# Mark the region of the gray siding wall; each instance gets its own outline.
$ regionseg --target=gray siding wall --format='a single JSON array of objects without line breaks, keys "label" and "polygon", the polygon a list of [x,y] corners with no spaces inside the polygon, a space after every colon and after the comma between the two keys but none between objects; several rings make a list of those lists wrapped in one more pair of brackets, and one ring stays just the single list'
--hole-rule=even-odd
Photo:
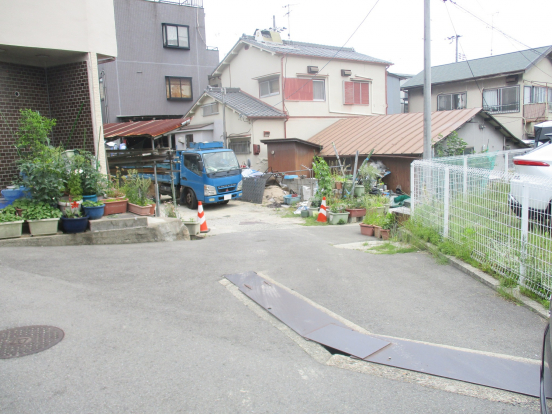
[{"label": "gray siding wall", "polygon": [[[142,0],[114,0],[115,19],[118,53],[116,61],[99,65],[100,72],[104,72],[104,79],[106,98],[101,105],[105,123],[119,121],[118,116],[185,115],[208,84],[208,75],[212,73],[219,60],[219,52],[207,50],[205,40],[205,16],[203,8],[198,8],[153,2]],[[162,23],[170,23],[189,26],[190,50],[163,48]],[[170,101],[166,99],[165,76],[192,77],[193,101]]]},{"label": "gray siding wall", "polygon": [[397,114],[401,113],[400,86],[400,79],[394,76],[387,75],[387,114]]}]

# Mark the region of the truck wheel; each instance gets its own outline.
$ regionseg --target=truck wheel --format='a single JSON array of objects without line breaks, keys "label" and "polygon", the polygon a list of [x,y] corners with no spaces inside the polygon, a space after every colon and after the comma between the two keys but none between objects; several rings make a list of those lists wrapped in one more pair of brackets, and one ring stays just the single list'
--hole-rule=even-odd
[{"label": "truck wheel", "polygon": [[197,209],[198,205],[196,196],[193,190],[191,189],[187,189],[185,193],[185,203],[187,207],[194,210]]}]

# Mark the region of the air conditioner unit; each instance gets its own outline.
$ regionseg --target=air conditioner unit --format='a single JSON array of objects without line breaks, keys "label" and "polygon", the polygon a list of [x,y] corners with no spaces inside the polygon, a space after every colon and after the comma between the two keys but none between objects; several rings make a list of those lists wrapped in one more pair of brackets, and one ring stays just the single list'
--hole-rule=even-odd
[{"label": "air conditioner unit", "polygon": [[318,66],[307,66],[307,72],[311,74],[315,74],[318,73]]},{"label": "air conditioner unit", "polygon": [[341,69],[341,76],[350,76],[352,75],[352,71],[351,70]]}]

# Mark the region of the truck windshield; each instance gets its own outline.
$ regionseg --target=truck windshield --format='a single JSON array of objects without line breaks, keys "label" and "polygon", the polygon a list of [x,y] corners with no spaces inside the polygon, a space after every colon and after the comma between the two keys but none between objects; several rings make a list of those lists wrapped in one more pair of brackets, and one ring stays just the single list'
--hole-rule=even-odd
[{"label": "truck windshield", "polygon": [[216,152],[203,154],[204,164],[206,172],[209,173],[232,170],[240,168],[236,157],[233,151],[224,151],[222,152]]}]

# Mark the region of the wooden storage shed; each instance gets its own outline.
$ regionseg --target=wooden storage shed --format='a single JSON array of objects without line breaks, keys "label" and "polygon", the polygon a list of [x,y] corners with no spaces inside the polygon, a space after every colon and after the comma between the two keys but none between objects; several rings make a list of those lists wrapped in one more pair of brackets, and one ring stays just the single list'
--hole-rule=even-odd
[{"label": "wooden storage shed", "polygon": [[290,172],[290,174],[303,175],[310,177],[310,172],[305,170],[305,167],[312,168],[313,157],[319,154],[323,147],[322,145],[296,138],[288,138],[286,139],[271,139],[261,140],[262,143],[267,145],[268,163],[268,169],[272,172]]}]

